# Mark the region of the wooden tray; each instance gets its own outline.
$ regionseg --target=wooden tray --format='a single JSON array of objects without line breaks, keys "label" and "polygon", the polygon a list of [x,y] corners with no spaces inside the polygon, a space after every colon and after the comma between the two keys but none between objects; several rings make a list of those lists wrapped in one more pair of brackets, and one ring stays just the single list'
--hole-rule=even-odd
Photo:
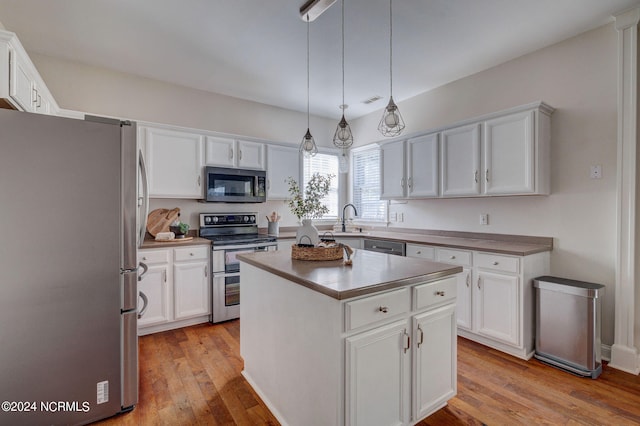
[{"label": "wooden tray", "polygon": [[183,238],[177,238],[170,240],[154,240],[152,241],[158,242],[175,243],[180,242],[184,242],[193,240],[193,237],[185,237]]},{"label": "wooden tray", "polygon": [[335,260],[339,260],[343,258],[343,251],[344,249],[342,245],[338,245],[334,247],[301,247],[296,244],[291,246],[292,251],[291,254],[292,259],[297,260],[324,261]]}]

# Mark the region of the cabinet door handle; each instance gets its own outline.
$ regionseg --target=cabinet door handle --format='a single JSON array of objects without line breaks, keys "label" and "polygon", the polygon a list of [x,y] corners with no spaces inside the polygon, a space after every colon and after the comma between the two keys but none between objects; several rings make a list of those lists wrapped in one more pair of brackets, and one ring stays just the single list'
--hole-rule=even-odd
[{"label": "cabinet door handle", "polygon": [[38,94],[37,97],[37,108],[40,108],[41,106],[41,99],[42,99],[40,94]]},{"label": "cabinet door handle", "polygon": [[384,306],[380,306],[378,310],[380,311],[378,312],[386,313],[384,314],[388,313],[388,307]]},{"label": "cabinet door handle", "polygon": [[479,276],[478,279],[477,283],[478,289],[481,289],[481,279]]},{"label": "cabinet door handle", "polygon": [[405,186],[404,182],[404,178],[401,178],[400,182],[401,188],[405,189],[404,188],[404,184]]},{"label": "cabinet door handle", "polygon": [[232,160],[233,158],[233,148],[230,147],[229,150],[229,159]]},{"label": "cabinet door handle", "polygon": [[445,296],[445,291],[436,291],[435,294],[437,296]]},{"label": "cabinet door handle", "polygon": [[35,87],[33,87],[32,90],[32,98],[31,102],[33,103],[37,102],[37,95],[38,95],[37,91]]},{"label": "cabinet door handle", "polygon": [[267,190],[271,189],[270,188],[270,179],[267,179],[266,186],[267,186]]},{"label": "cabinet door handle", "polygon": [[497,266],[499,263],[500,262],[494,261],[493,264],[495,266]]},{"label": "cabinet door handle", "polygon": [[208,266],[205,266],[204,270],[204,274],[205,278],[208,277]]},{"label": "cabinet door handle", "polygon": [[486,182],[489,182],[489,169],[486,169],[485,174],[485,178]]},{"label": "cabinet door handle", "polygon": [[410,178],[412,177],[408,178],[407,183],[409,189],[412,189],[412,178]]},{"label": "cabinet door handle", "polygon": [[477,169],[474,173],[474,177],[475,183],[478,183],[478,171]]},{"label": "cabinet door handle", "polygon": [[420,339],[418,343],[417,342],[417,347],[420,348],[420,347],[424,342],[424,333],[419,324],[417,329],[420,333]]},{"label": "cabinet door handle", "polygon": [[241,149],[238,149],[238,159],[241,160],[242,160],[242,153]]},{"label": "cabinet door handle", "polygon": [[470,274],[467,274],[466,279],[466,283],[467,289],[470,285]]},{"label": "cabinet door handle", "polygon": [[201,176],[198,176],[197,181],[198,186],[200,187],[201,185]]},{"label": "cabinet door handle", "polygon": [[167,281],[167,271],[166,268],[163,272],[163,276],[165,284]]},{"label": "cabinet door handle", "polygon": [[410,337],[406,330],[407,329],[403,330],[403,336],[405,339],[405,345],[403,349],[405,354],[410,348]]}]

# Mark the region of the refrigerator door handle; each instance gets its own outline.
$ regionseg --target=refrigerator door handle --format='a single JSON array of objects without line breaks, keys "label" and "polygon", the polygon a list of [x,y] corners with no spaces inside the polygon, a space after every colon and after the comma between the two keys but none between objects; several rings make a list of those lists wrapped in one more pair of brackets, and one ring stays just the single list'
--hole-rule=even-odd
[{"label": "refrigerator door handle", "polygon": [[139,152],[139,169],[141,174],[143,190],[142,201],[144,207],[142,211],[144,214],[140,222],[139,236],[138,247],[142,245],[145,235],[147,223],[147,219],[149,212],[149,201],[148,182],[148,178],[143,154],[141,150]]},{"label": "refrigerator door handle", "polygon": [[[139,262],[139,265],[137,269],[138,273],[138,281],[141,281],[146,273],[148,272],[148,267],[145,263],[141,262]],[[139,269],[141,268],[143,269],[142,273],[139,273]]]},{"label": "refrigerator door handle", "polygon": [[140,309],[137,315],[138,319],[140,319],[145,313],[148,307],[148,298],[145,294],[144,292],[140,291],[139,292],[140,299],[141,297],[143,301],[143,306],[141,310]]}]

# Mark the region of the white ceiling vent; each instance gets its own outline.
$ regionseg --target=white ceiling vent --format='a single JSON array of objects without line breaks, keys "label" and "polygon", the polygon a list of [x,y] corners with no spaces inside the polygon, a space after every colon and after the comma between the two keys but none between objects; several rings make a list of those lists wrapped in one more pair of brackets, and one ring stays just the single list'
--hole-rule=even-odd
[{"label": "white ceiling vent", "polygon": [[375,95],[361,102],[364,104],[370,104],[375,102],[381,99],[382,99],[382,97],[378,95]]}]

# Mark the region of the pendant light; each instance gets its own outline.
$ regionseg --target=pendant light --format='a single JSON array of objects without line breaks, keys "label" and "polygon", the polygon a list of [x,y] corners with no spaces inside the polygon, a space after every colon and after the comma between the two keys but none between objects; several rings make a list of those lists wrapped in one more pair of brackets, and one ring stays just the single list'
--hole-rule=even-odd
[{"label": "pendant light", "polygon": [[390,54],[389,58],[390,78],[390,99],[388,104],[385,109],[379,124],[378,128],[382,135],[389,137],[399,136],[406,126],[398,108],[393,99],[392,56],[392,45],[393,47],[392,38],[393,33],[392,18],[392,0],[389,0],[390,10],[389,17],[390,15]]},{"label": "pendant light", "polygon": [[342,110],[342,117],[338,124],[334,135],[333,142],[336,147],[343,149],[343,156],[346,155],[346,151],[353,143],[353,136],[350,127],[345,118],[344,111],[349,106],[344,103],[344,83],[345,79],[344,64],[344,51],[345,53],[344,44],[344,0],[342,0],[342,103],[340,107]]},{"label": "pendant light", "polygon": [[309,72],[309,30],[310,24],[309,15],[306,16],[307,26],[307,121],[308,127],[306,132],[302,139],[300,146],[299,151],[302,154],[306,157],[312,157],[316,155],[318,151],[315,141],[310,131],[310,124],[309,91],[309,79],[310,81]]}]

